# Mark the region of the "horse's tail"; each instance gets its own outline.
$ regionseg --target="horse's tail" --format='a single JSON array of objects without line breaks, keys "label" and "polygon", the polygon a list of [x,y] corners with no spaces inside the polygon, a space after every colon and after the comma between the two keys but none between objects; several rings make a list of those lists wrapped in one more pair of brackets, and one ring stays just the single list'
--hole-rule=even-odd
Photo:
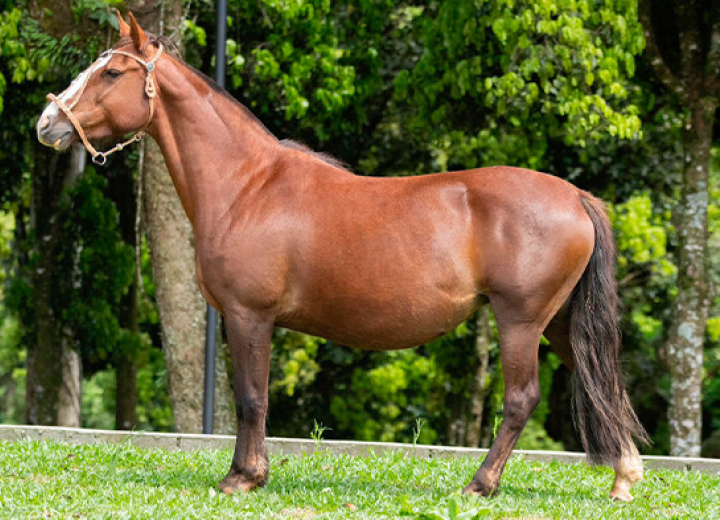
[{"label": "horse's tail", "polygon": [[644,443],[649,443],[648,436],[633,410],[625,389],[619,361],[620,339],[617,286],[615,263],[615,244],[609,220],[603,202],[588,193],[582,192],[582,203],[593,224],[595,231],[594,249],[588,265],[571,298],[570,319],[570,341],[574,353],[575,367],[573,374],[573,405],[576,424],[584,448],[591,462],[607,464],[613,466],[625,453],[630,452],[633,437]]}]

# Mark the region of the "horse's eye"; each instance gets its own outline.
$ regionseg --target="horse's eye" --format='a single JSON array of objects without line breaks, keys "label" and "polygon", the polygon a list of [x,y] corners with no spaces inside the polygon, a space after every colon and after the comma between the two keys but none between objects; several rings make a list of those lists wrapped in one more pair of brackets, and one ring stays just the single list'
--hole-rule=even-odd
[{"label": "horse's eye", "polygon": [[104,74],[108,77],[112,78],[116,78],[123,74],[119,71],[115,69],[107,69]]}]

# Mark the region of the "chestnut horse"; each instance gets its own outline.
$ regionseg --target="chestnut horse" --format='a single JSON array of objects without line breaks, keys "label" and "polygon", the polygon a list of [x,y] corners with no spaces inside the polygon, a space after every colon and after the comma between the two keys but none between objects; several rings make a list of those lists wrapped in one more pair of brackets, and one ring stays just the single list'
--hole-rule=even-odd
[{"label": "chestnut horse", "polygon": [[58,96],[49,95],[50,103],[39,119],[37,130],[40,141],[61,151],[81,139],[97,163],[135,138],[100,153],[89,143],[147,131],[158,143],[195,236],[197,282],[206,300],[225,316],[232,361],[238,426],[236,446],[229,473],[218,486],[227,493],[251,490],[266,483],[269,471],[265,440],[272,327],[281,326],[363,349],[388,350],[421,345],[453,329],[488,300],[493,308],[500,337],[503,374],[505,380],[504,419],[490,451],[464,492],[488,496],[496,494],[504,467],[530,415],[539,402],[538,351],[542,334],[574,374],[576,422],[589,460],[613,465],[616,475],[611,497],[631,501],[630,488],[643,477],[642,463],[632,438],[647,439],[625,393],[620,367],[614,241],[602,202],[557,177],[518,168],[498,167],[403,178],[372,178],[357,176],[308,149],[276,139],[245,108],[207,78],[167,52],[161,40],[144,32],[131,15],[129,25],[119,16],[121,39]]}]

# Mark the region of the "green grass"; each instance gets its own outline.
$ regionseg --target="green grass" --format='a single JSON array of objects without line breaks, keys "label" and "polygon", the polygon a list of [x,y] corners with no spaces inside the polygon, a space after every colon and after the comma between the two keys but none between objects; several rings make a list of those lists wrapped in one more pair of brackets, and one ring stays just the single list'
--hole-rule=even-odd
[{"label": "green grass", "polygon": [[277,518],[295,519],[324,518],[565,518],[569,519],[680,518],[720,519],[720,476],[694,472],[646,471],[646,479],[635,487],[636,500],[631,504],[616,504],[607,497],[614,476],[608,468],[555,463],[543,464],[515,458],[507,466],[498,496],[490,500],[459,495],[460,488],[469,481],[480,462],[476,459],[414,459],[400,453],[364,458],[318,454],[300,457],[271,457],[271,478],[266,488],[243,496],[226,496],[216,490],[216,482],[225,475],[232,454],[227,451],[172,452],[134,448],[128,444],[75,446],[53,442],[27,442],[0,442],[0,518],[148,518],[152,519]]}]

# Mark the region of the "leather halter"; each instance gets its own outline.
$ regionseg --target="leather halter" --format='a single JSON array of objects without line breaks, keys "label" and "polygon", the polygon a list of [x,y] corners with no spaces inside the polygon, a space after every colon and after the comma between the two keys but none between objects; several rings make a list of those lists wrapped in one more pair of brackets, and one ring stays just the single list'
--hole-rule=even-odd
[{"label": "leather halter", "polygon": [[[104,165],[108,155],[121,150],[128,145],[141,139],[154,114],[154,102],[157,92],[153,74],[156,63],[163,51],[162,44],[158,44],[158,51],[150,61],[145,61],[137,56],[123,51],[110,49],[102,53],[98,59],[107,58],[102,64],[92,65],[86,72],[81,84],[75,87],[72,85],[58,96],[51,93],[46,96],[48,100],[55,103],[68,118],[76,130],[85,147],[92,156],[92,160],[95,164]],[[141,64],[146,70],[145,86],[144,90],[149,100],[149,115],[143,126],[129,139],[104,152],[97,151],[88,140],[80,123],[72,111],[82,95],[92,74],[104,66],[113,54],[119,54],[133,59]],[[71,88],[75,88],[78,92],[74,100],[69,105],[62,99]]]}]

